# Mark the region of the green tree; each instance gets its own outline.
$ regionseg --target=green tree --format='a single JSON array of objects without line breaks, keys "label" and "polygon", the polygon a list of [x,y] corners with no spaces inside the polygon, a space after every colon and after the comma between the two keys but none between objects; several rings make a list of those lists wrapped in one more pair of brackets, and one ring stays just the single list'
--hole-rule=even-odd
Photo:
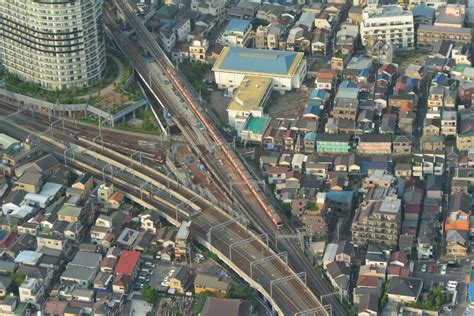
[{"label": "green tree", "polygon": [[158,298],[158,291],[147,284],[148,285],[144,285],[144,286],[141,290],[141,292],[146,301],[151,304],[155,304]]},{"label": "green tree", "polygon": [[212,296],[212,293],[208,291],[204,291],[206,292],[202,292],[196,295],[193,310],[193,314],[195,315],[199,315],[199,314],[202,310],[206,301],[209,296]]},{"label": "green tree", "polygon": [[12,285],[11,283],[11,291],[16,295],[20,294],[19,293],[19,286],[22,284],[26,277],[24,274],[17,273],[13,273],[9,276],[13,279]]},{"label": "green tree", "polygon": [[282,203],[281,206],[282,213],[289,218],[291,217],[291,204],[289,203]]},{"label": "green tree", "polygon": [[228,297],[231,298],[246,300],[254,300],[256,297],[256,293],[254,289],[247,285],[235,285],[237,286],[233,286],[229,292]]}]

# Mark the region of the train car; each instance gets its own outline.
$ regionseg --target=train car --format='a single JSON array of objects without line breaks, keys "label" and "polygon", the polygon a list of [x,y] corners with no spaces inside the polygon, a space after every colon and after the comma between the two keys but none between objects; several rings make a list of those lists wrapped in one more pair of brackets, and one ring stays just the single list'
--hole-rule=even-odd
[{"label": "train car", "polygon": [[[200,110],[196,106],[194,102],[178,78],[173,68],[167,66],[166,71],[170,78],[176,86],[193,111],[198,117],[202,124],[206,129],[214,140],[222,149],[224,153],[241,178],[245,180],[249,178],[250,174],[242,167],[241,163],[235,155],[231,153],[222,141],[221,137],[215,132],[213,127],[209,125]],[[269,201],[265,201],[256,189],[252,182],[248,182],[247,185],[249,189],[272,222],[277,229],[281,229],[283,225],[281,218],[277,213],[270,205]]]}]

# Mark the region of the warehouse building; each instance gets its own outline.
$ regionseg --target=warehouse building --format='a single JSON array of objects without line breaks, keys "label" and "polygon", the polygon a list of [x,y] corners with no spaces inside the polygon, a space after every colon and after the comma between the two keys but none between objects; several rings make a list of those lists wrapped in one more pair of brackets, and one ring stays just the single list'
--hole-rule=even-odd
[{"label": "warehouse building", "polygon": [[231,90],[239,87],[246,76],[256,76],[272,79],[272,86],[274,90],[282,92],[290,91],[294,88],[300,88],[307,72],[306,63],[303,52],[294,52],[267,50],[233,47],[225,47],[219,56],[213,68],[216,83],[220,89],[226,88]]}]

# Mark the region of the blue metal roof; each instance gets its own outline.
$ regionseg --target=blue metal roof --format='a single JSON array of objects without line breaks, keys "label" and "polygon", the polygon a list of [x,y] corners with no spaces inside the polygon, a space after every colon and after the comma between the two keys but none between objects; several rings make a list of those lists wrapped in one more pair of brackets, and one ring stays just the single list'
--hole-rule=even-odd
[{"label": "blue metal roof", "polygon": [[425,4],[422,4],[414,6],[412,10],[413,16],[426,16],[424,17],[434,18],[436,10],[434,8],[430,7]]},{"label": "blue metal roof", "polygon": [[362,160],[360,163],[360,174],[363,175],[367,175],[368,173],[369,165],[369,161],[365,160]]},{"label": "blue metal roof", "polygon": [[249,20],[237,19],[230,19],[229,23],[228,24],[225,28],[225,31],[241,32],[245,32],[248,28],[250,24],[250,22]]},{"label": "blue metal roof", "polygon": [[361,69],[359,73],[359,76],[362,77],[368,77],[369,75],[369,69],[365,68],[363,69]]},{"label": "blue metal roof", "polygon": [[438,84],[443,84],[447,79],[448,78],[446,74],[442,73],[438,73],[432,80],[434,82]]},{"label": "blue metal roof", "polygon": [[390,81],[391,77],[388,74],[384,73],[380,73],[377,75],[377,79],[379,80]]},{"label": "blue metal roof", "polygon": [[326,193],[326,197],[330,200],[337,203],[343,204],[348,204],[352,202],[353,195],[353,191],[348,191],[340,190],[342,191],[334,190],[328,190]]},{"label": "blue metal roof", "polygon": [[321,111],[321,108],[318,106],[309,106],[304,109],[303,116],[312,115],[319,116]]},{"label": "blue metal roof", "polygon": [[290,0],[267,0],[264,2],[268,3],[284,6],[293,6],[293,2]]},{"label": "blue metal roof", "polygon": [[314,89],[311,93],[309,97],[309,99],[318,99],[325,100],[328,94],[328,92],[322,89]]},{"label": "blue metal roof", "polygon": [[472,281],[469,283],[468,296],[469,302],[470,304],[474,303],[474,281]]},{"label": "blue metal roof", "polygon": [[309,133],[306,133],[304,137],[304,141],[315,141],[316,139],[316,133],[312,132],[307,132]]},{"label": "blue metal roof", "polygon": [[319,99],[308,99],[306,103],[308,107],[311,106],[323,107],[323,101]]},{"label": "blue metal roof", "polygon": [[225,57],[220,65],[219,69],[224,71],[227,70],[267,74],[288,75],[292,65],[298,53],[292,52],[273,50],[264,50],[247,48],[233,47],[229,47],[229,50]]},{"label": "blue metal roof", "polygon": [[344,88],[357,88],[357,84],[355,82],[347,80],[345,80],[341,82],[339,86],[339,89]]}]

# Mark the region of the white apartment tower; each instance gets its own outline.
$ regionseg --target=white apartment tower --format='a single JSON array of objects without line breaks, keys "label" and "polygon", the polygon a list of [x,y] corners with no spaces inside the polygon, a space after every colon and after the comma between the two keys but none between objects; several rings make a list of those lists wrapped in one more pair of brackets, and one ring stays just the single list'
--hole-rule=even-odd
[{"label": "white apartment tower", "polygon": [[0,0],[0,64],[4,66],[6,70],[24,80],[34,82],[46,89],[58,89],[75,87],[90,86],[102,78],[106,67],[106,61],[104,31],[102,16],[103,0]]},{"label": "white apartment tower", "polygon": [[366,8],[363,12],[363,20],[360,26],[360,31],[363,45],[366,46],[369,40],[376,38],[379,40],[384,40],[392,43],[395,49],[414,49],[414,25],[412,12],[405,10],[400,6],[396,5],[386,5],[376,8]]}]

